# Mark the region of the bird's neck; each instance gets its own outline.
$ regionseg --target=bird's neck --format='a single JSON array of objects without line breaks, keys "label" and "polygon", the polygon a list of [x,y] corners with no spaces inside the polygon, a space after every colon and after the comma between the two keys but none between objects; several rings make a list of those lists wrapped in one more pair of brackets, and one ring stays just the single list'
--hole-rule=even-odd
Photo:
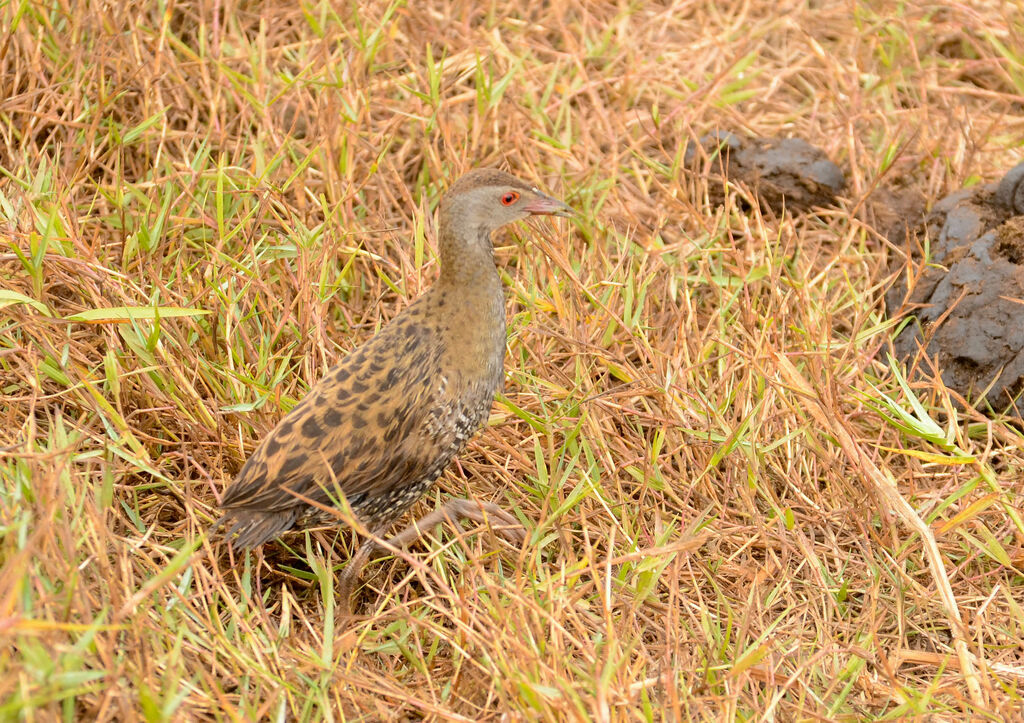
[{"label": "bird's neck", "polygon": [[439,228],[439,249],[441,269],[439,283],[450,290],[466,293],[492,293],[496,290],[501,292],[501,282],[495,266],[493,247],[489,230],[482,228],[458,227],[445,221],[449,220],[442,216]]},{"label": "bird's neck", "polygon": [[[438,239],[442,273],[429,293],[438,318],[445,327],[445,353],[448,357],[447,367],[453,388],[474,388],[489,399],[501,382],[506,328],[503,287],[494,262],[492,245],[488,230],[459,228],[446,224],[443,216]],[[458,232],[476,234],[470,238],[456,236]]]}]

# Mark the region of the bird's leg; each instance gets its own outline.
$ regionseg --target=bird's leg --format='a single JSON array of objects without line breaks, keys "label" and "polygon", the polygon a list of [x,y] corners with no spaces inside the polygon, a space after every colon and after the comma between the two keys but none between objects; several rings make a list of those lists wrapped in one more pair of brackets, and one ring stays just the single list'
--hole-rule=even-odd
[{"label": "bird's leg", "polygon": [[402,549],[411,542],[421,537],[423,533],[446,520],[456,523],[462,519],[469,519],[482,524],[489,519],[503,523],[493,528],[495,532],[514,545],[521,545],[526,539],[525,531],[517,519],[493,503],[478,502],[460,498],[454,498],[420,518],[390,538],[382,545],[376,541],[376,535],[362,544],[343,571],[339,581],[340,613],[346,617],[351,616],[351,598],[363,567],[376,556],[377,552],[387,549]]},{"label": "bird's leg", "polygon": [[351,601],[353,592],[363,568],[372,559],[374,554],[380,546],[375,535],[362,544],[346,566],[339,579],[339,612],[345,619],[352,615]]}]

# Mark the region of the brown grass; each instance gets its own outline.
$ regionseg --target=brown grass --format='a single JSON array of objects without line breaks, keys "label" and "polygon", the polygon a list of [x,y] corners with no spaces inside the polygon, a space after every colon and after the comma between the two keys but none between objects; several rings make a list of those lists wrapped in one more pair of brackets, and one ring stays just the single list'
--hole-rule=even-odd
[{"label": "brown grass", "polygon": [[[959,412],[935,384],[904,385],[884,361],[892,330],[882,313],[887,247],[858,211],[876,185],[913,185],[934,199],[967,183],[995,178],[1019,159],[1024,135],[1024,27],[1007,6],[767,3],[416,3],[54,2],[0,5],[0,305],[0,720],[575,720],[1013,718],[1024,705],[1024,442],[1017,426]],[[443,531],[407,556],[373,565],[361,601],[366,620],[335,626],[333,583],[348,554],[348,537],[292,535],[243,560],[203,532],[218,514],[215,500],[258,440],[322,373],[418,295],[436,275],[431,212],[443,188],[468,166],[500,164],[562,196],[583,213],[577,222],[516,228],[501,235],[510,324],[507,386],[487,428],[419,510],[452,492],[501,502],[529,527],[529,543],[515,551],[484,530]],[[850,184],[841,207],[798,218],[748,211],[733,188],[724,207],[708,204],[706,183],[679,170],[685,140],[712,129],[807,138],[845,166]]]}]

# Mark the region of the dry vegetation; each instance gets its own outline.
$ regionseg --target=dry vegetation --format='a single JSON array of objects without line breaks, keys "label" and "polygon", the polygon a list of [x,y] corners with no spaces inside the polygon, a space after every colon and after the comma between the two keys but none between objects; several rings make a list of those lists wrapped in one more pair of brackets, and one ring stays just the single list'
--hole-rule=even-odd
[{"label": "dry vegetation", "polygon": [[[1015,425],[960,411],[933,383],[907,384],[884,363],[893,330],[881,310],[889,249],[860,211],[876,184],[915,185],[932,200],[967,183],[996,178],[1020,158],[1024,133],[1024,27],[1008,3],[926,7],[893,3],[393,2],[43,2],[0,4],[0,446],[0,720],[577,720],[1013,718],[1024,704],[1024,439]],[[446,184],[464,168],[500,164],[562,196],[582,212],[579,220],[508,229],[500,239],[510,324],[506,390],[483,433],[420,509],[453,492],[501,502],[527,525],[530,540],[518,551],[481,529],[441,530],[407,556],[374,564],[359,600],[366,619],[336,625],[332,586],[352,544],[347,534],[292,535],[240,560],[205,529],[217,516],[216,499],[257,441],[321,374],[421,292],[437,274],[431,212]],[[707,182],[679,170],[685,140],[715,128],[807,138],[845,166],[850,183],[842,207],[800,217],[760,215],[732,188],[723,207],[707,202]]]}]

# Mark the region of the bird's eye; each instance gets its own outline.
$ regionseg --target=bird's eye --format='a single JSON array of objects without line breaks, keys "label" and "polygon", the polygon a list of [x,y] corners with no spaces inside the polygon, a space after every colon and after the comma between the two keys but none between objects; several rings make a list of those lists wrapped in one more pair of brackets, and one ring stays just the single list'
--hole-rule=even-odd
[{"label": "bird's eye", "polygon": [[518,192],[513,191],[509,191],[504,194],[501,198],[501,203],[506,206],[512,205],[519,200],[520,196]]}]

